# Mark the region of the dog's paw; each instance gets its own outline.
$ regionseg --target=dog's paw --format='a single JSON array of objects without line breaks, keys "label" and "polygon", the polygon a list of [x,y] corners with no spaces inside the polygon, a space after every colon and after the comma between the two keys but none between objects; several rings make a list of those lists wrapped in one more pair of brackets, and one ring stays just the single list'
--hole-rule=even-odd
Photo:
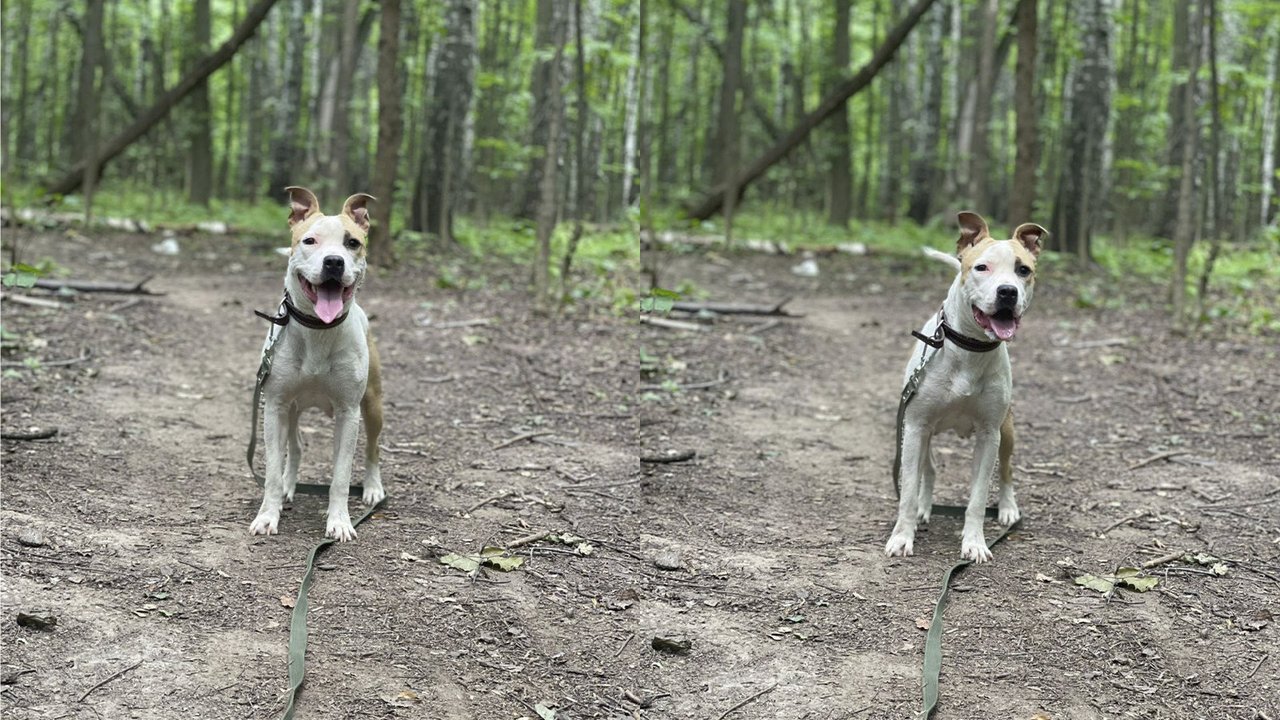
[{"label": "dog's paw", "polygon": [[998,512],[998,520],[1002,526],[1009,526],[1017,522],[1020,518],[1020,512],[1016,502],[1000,502]]},{"label": "dog's paw", "polygon": [[907,533],[894,533],[886,544],[885,551],[889,557],[904,557],[913,555],[913,536]]},{"label": "dog's paw", "polygon": [[341,542],[351,541],[357,539],[357,534],[348,517],[340,518],[331,518],[327,521],[326,537],[333,538]]},{"label": "dog's paw", "polygon": [[278,513],[260,513],[250,525],[250,531],[252,535],[274,535],[278,533],[278,525],[279,517]]},{"label": "dog's paw", "polygon": [[979,563],[990,561],[994,557],[981,536],[974,538],[967,537],[963,539],[961,552],[962,558]]},{"label": "dog's paw", "polygon": [[373,484],[366,483],[362,495],[362,500],[365,505],[371,507],[382,501],[387,496],[381,483]]},{"label": "dog's paw", "polygon": [[929,524],[931,516],[932,507],[931,503],[922,503],[920,507],[917,511],[917,521],[923,524]]}]

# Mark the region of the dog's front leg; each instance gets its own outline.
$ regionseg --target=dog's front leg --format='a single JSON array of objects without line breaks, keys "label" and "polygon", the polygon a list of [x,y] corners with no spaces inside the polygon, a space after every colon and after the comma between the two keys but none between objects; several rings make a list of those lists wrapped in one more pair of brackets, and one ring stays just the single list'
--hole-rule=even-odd
[{"label": "dog's front leg", "polygon": [[284,496],[283,477],[286,460],[286,435],[288,431],[288,408],[277,399],[268,398],[264,410],[263,426],[266,463],[266,473],[264,485],[264,497],[258,513],[250,528],[252,535],[272,535],[278,533],[278,524]]},{"label": "dog's front leg", "polygon": [[351,523],[348,506],[348,495],[357,440],[360,415],[356,407],[341,407],[335,411],[335,436],[333,477],[330,489],[327,522],[326,536],[342,541],[354,540],[358,535]]},{"label": "dog's front leg", "polygon": [[979,562],[992,560],[992,555],[985,541],[983,527],[990,483],[995,465],[999,443],[999,431],[995,428],[979,430],[975,438],[975,450],[973,466],[973,478],[965,516],[965,523],[963,528],[961,553],[963,558]]},{"label": "dog's front leg", "polygon": [[919,508],[922,465],[928,444],[924,436],[925,429],[907,419],[905,423],[901,453],[901,457],[898,517],[885,549],[888,556],[909,556],[913,554],[913,541],[919,515]]}]

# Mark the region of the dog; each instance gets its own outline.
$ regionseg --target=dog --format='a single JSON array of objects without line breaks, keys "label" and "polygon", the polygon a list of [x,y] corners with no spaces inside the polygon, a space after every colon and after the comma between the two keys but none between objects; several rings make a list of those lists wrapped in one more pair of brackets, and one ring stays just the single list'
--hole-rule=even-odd
[{"label": "dog", "polygon": [[348,197],[339,215],[324,216],[314,193],[302,187],[288,187],[292,236],[281,315],[271,321],[283,327],[273,328],[264,347],[264,354],[275,336],[272,367],[263,387],[266,470],[263,501],[249,531],[255,535],[276,535],[283,501],[294,499],[301,452],[299,417],[303,410],[317,407],[332,415],[335,423],[333,469],[327,513],[326,536],[344,542],[357,538],[349,515],[348,496],[360,419],[364,421],[366,438],[363,502],[372,507],[386,496],[380,476],[378,439],[382,428],[381,376],[379,359],[366,314],[355,301],[355,292],[365,278],[370,195],[358,193]]},{"label": "dog", "polygon": [[907,365],[905,381],[909,381],[932,344],[939,355],[931,361],[904,413],[901,452],[900,493],[897,520],[884,550],[890,556],[912,556],[917,522],[929,522],[935,476],[931,444],[934,434],[952,429],[962,436],[976,436],[971,485],[962,535],[961,556],[980,563],[993,558],[982,534],[989,482],[999,459],[998,520],[1008,526],[1020,519],[1012,481],[1013,419],[1011,411],[1012,377],[1006,342],[1013,339],[1032,300],[1036,262],[1046,230],[1033,222],[1019,225],[1008,240],[994,240],[980,214],[962,211],[958,216],[961,231],[955,257],[928,248],[926,254],[945,262],[958,272],[941,309],[920,331],[921,340]]}]

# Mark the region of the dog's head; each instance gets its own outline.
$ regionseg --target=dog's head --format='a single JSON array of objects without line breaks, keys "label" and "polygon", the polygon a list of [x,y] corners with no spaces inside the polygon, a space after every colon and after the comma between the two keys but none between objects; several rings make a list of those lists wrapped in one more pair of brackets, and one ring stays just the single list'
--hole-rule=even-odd
[{"label": "dog's head", "polygon": [[314,192],[302,187],[287,187],[290,197],[289,224],[293,232],[286,286],[296,305],[304,312],[310,311],[324,322],[329,323],[346,311],[353,299],[355,290],[363,281],[366,269],[366,243],[369,226],[367,203],[374,197],[358,192],[347,199],[340,214],[331,216],[323,215]]},{"label": "dog's head", "polygon": [[957,245],[962,293],[972,307],[973,318],[992,340],[1010,341],[1015,336],[1024,313],[1028,308],[1033,295],[1036,261],[1041,248],[1041,240],[1048,234],[1044,228],[1033,223],[1025,223],[1016,227],[1010,240],[996,240],[990,236],[987,224],[979,214],[961,211],[958,216],[961,232]]}]

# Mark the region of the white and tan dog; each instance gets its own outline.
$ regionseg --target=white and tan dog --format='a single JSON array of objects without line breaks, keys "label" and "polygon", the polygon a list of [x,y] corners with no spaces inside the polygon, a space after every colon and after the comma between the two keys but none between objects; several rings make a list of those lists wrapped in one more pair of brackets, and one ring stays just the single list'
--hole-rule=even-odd
[{"label": "white and tan dog", "polygon": [[263,502],[250,528],[252,534],[276,535],[283,500],[292,500],[297,483],[301,447],[298,418],[306,408],[320,408],[334,417],[335,428],[332,481],[329,492],[326,535],[344,542],[357,537],[348,511],[348,494],[360,420],[363,416],[366,433],[366,456],[363,501],[372,506],[386,496],[380,479],[378,439],[382,424],[380,368],[367,317],[353,297],[365,276],[369,194],[354,194],[346,200],[340,215],[322,215],[315,194],[304,188],[290,187],[292,243],[285,281],[284,313],[278,321],[272,366],[263,388],[266,473]]},{"label": "white and tan dog", "polygon": [[[1032,298],[1036,261],[1045,229],[1029,222],[1015,228],[1012,240],[996,240],[990,236],[986,222],[974,212],[960,212],[958,217],[961,230],[956,257],[926,249],[926,253],[951,265],[958,272],[940,312],[927,321],[920,335],[942,342],[905,411],[902,436],[899,509],[897,520],[886,546],[888,556],[911,556],[917,523],[929,521],[935,476],[931,442],[934,435],[947,429],[975,439],[972,479],[962,536],[961,556],[981,563],[992,558],[982,531],[989,484],[998,459],[1000,472],[998,520],[1008,526],[1020,518],[1012,483],[1011,457],[1014,443],[1011,367],[1005,342],[1013,339]],[[906,377],[908,381],[930,348],[921,341],[907,364]]]}]

